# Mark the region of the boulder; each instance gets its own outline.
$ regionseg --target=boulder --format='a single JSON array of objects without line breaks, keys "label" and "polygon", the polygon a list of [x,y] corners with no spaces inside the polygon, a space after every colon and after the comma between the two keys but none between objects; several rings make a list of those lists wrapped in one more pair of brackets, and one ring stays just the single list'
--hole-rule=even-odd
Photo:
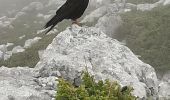
[{"label": "boulder", "polygon": [[26,67],[20,67],[12,68],[0,67],[0,100],[51,100],[52,97],[49,95],[47,89],[46,91],[42,89],[41,85],[37,83],[39,82],[35,81],[39,79],[36,78],[36,74],[34,69]]},{"label": "boulder", "polygon": [[96,80],[103,80],[108,79],[118,81],[122,86],[127,85],[131,85],[134,89],[133,94],[140,98],[144,98],[147,96],[157,96],[158,90],[158,82],[156,74],[154,69],[149,65],[143,62],[136,57],[131,51],[131,50],[116,40],[109,37],[97,28],[93,27],[81,27],[74,25],[68,28],[64,31],[57,35],[53,40],[51,44],[43,51],[41,51],[40,60],[36,66],[39,71],[39,76],[45,78],[53,76],[58,77],[63,77],[71,82],[75,84],[79,84],[79,80],[80,78],[81,72],[87,68],[90,74],[94,75]]}]

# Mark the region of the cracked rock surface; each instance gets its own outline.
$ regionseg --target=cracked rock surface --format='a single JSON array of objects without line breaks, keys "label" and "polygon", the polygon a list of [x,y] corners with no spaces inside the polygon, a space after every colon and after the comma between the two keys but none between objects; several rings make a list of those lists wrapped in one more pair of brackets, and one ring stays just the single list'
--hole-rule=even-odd
[{"label": "cracked rock surface", "polygon": [[123,85],[129,85],[133,86],[135,90],[134,90],[133,94],[141,98],[148,96],[146,95],[156,96],[158,91],[157,86],[158,82],[156,74],[153,68],[149,65],[144,63],[137,58],[131,51],[131,50],[116,40],[109,37],[98,29],[93,27],[81,27],[74,25],[72,27],[68,28],[53,39],[52,43],[43,51],[40,56],[40,60],[36,67],[39,71],[40,76],[45,77],[54,76],[58,77],[60,75],[71,82],[77,84],[80,82],[74,80],[79,78],[81,71],[85,70],[85,66],[87,66],[88,70],[91,74],[95,76],[96,80],[104,80],[108,78],[111,80],[115,80],[119,82]]}]

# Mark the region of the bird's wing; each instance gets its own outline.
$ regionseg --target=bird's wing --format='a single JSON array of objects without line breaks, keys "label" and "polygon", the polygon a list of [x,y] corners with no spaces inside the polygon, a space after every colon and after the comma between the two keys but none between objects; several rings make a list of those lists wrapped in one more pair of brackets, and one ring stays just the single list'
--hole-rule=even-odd
[{"label": "bird's wing", "polygon": [[67,19],[71,13],[75,10],[76,10],[76,9],[79,5],[81,3],[80,0],[68,0],[64,3],[66,4],[64,4],[56,11],[56,15],[54,16],[53,17],[50,21],[48,21],[44,27],[45,28],[49,27],[55,24],[56,24],[64,19]]},{"label": "bird's wing", "polygon": [[45,28],[52,27],[45,33],[48,33],[56,24],[64,19],[67,19],[71,13],[75,11],[77,9],[81,2],[81,0],[67,0],[66,3],[61,6],[57,11],[55,16],[53,16],[53,18],[49,21],[48,21],[44,27]]},{"label": "bird's wing", "polygon": [[80,1],[82,0],[67,0],[66,3],[57,10],[56,15],[58,15],[60,17],[64,17],[64,18],[69,16],[69,14],[70,14],[75,10],[77,9],[81,2]]}]

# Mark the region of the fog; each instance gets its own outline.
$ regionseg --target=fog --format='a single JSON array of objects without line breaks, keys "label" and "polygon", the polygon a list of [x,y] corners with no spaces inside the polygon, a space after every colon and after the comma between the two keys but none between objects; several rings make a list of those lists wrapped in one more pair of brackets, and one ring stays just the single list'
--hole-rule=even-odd
[{"label": "fog", "polygon": [[0,0],[0,17],[5,16],[10,16],[15,13],[21,9],[25,6],[32,2],[36,2],[39,1],[43,2],[47,2],[47,0]]},{"label": "fog", "polygon": [[[127,0],[128,3],[130,3],[125,10],[130,12],[123,15],[120,15],[123,20],[124,17],[125,24],[121,26],[119,30],[109,31],[113,29],[114,24],[110,20],[107,16],[111,14],[110,13],[104,17],[101,15],[106,13],[105,10],[110,11],[112,8],[105,9],[104,5],[109,4],[109,2],[114,3],[114,0],[92,0],[89,4],[88,8],[85,13],[80,20],[85,17],[86,21],[91,21],[92,20],[88,20],[93,18],[92,23],[84,23],[88,26],[94,26],[99,20],[102,23],[97,25],[100,26],[106,27],[108,33],[112,35],[114,31],[118,31],[114,35],[118,37],[112,36],[120,41],[125,41],[126,45],[137,55],[139,55],[139,58],[151,65],[158,71],[163,70],[162,72],[170,69],[169,64],[169,54],[170,56],[169,47],[169,34],[170,30],[169,29],[169,23],[167,19],[169,19],[170,13],[169,6],[164,6],[169,4],[167,2],[163,3],[158,6],[159,3],[155,4],[160,0],[150,0],[152,1],[144,0]],[[30,39],[34,39],[36,37],[43,37],[42,31],[43,27],[48,20],[54,15],[56,11],[66,0],[0,0],[0,45],[11,43],[14,45],[7,49],[12,50],[15,46],[20,47],[24,47],[26,41]],[[56,31],[52,33],[58,32],[50,39],[52,40],[59,32],[63,31],[67,27],[71,25],[71,21],[65,20],[60,23],[55,27]],[[42,42],[43,50],[50,42],[49,39],[43,40],[46,42]],[[138,10],[143,10],[142,12],[137,10],[133,11],[130,11],[136,8],[134,7],[139,7]],[[102,22],[108,20],[111,24],[104,22]],[[152,34],[152,32],[158,33],[160,34]],[[42,49],[40,46],[37,51]],[[34,51],[30,53],[34,54],[35,50],[31,50]],[[0,63],[0,66],[5,64],[4,63]],[[144,4],[142,3],[153,3],[151,4]],[[162,55],[162,50],[164,51],[164,55]],[[147,53],[152,51],[153,54]],[[150,12],[144,11],[146,10],[150,10]],[[110,16],[111,20],[115,17],[111,17]],[[138,36],[139,35],[136,33],[143,34]],[[96,9],[100,7],[102,9]],[[154,6],[156,8],[152,10]],[[107,27],[108,24],[111,27]],[[153,39],[154,36],[157,39]],[[144,41],[145,38],[148,41]],[[13,59],[17,59],[14,56]],[[159,28],[157,27],[159,23]],[[137,45],[132,44],[136,43]],[[146,35],[150,34],[150,36]],[[95,17],[100,16],[97,18]],[[161,48],[157,49],[154,48]],[[135,36],[135,38],[132,37]]]}]

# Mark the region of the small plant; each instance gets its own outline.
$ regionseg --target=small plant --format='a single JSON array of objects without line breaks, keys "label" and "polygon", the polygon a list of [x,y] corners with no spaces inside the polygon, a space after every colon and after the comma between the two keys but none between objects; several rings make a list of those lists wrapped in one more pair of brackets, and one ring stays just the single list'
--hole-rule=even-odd
[{"label": "small plant", "polygon": [[117,82],[110,82],[109,80],[105,80],[105,82],[104,82],[101,80],[97,82],[95,82],[94,77],[90,76],[91,75],[87,72],[83,72],[82,83],[79,87],[76,87],[69,82],[65,81],[64,79],[60,79],[58,80],[59,82],[57,90],[56,100],[136,100],[137,98],[131,94],[131,93],[133,89],[132,87],[126,86],[122,88],[121,87]]}]

